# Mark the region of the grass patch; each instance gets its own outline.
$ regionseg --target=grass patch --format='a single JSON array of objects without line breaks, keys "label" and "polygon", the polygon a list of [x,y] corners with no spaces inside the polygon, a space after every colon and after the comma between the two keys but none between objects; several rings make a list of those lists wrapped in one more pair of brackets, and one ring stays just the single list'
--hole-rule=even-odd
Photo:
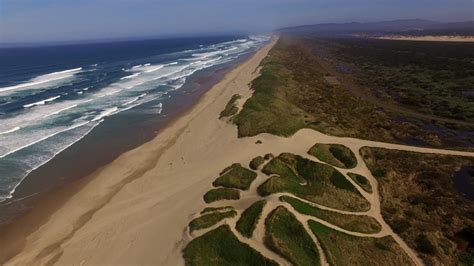
[{"label": "grass patch", "polygon": [[[461,192],[470,183],[457,186],[455,182],[457,172],[465,166],[474,165],[474,158],[429,154],[374,148],[363,147],[360,152],[369,169],[377,179],[379,192],[381,199],[381,211],[385,221],[413,249],[417,251],[421,259],[428,265],[442,265],[463,264],[463,258],[467,258],[474,248],[474,202]],[[382,175],[376,175],[376,171],[385,173]]]},{"label": "grass patch", "polygon": [[319,159],[319,160],[340,168],[354,168],[357,164],[357,160],[353,152],[348,148],[343,145],[337,144],[321,144],[317,143],[307,152],[311,155]]},{"label": "grass patch", "polygon": [[244,236],[248,238],[251,238],[258,222],[260,218],[262,211],[266,203],[266,201],[265,200],[261,200],[254,203],[248,208],[243,212],[240,218],[237,222],[236,225],[236,229]]},{"label": "grass patch", "polygon": [[348,176],[360,186],[367,192],[370,193],[372,193],[372,188],[370,184],[370,183],[366,177],[355,173],[348,173]]},{"label": "grass patch", "polygon": [[279,265],[275,262],[265,257],[245,243],[240,242],[237,238],[231,231],[228,225],[223,225],[201,236],[194,239],[187,245],[183,251],[183,255],[186,265],[273,265]]},{"label": "grass patch", "polygon": [[253,170],[257,170],[259,166],[263,164],[265,161],[264,157],[260,156],[256,156],[258,157],[253,158],[249,164],[249,167]]},{"label": "grass patch", "polygon": [[239,164],[234,164],[224,169],[224,173],[213,182],[213,186],[220,186],[228,188],[235,188],[243,190],[247,190],[258,175],[255,172],[243,167]]},{"label": "grass patch", "polygon": [[225,206],[223,207],[207,207],[203,209],[200,213],[201,214],[203,214],[213,212],[224,211],[233,209],[233,207],[231,206]]},{"label": "grass patch", "polygon": [[199,217],[192,220],[189,224],[190,231],[198,230],[210,227],[214,225],[220,221],[227,218],[235,217],[238,213],[234,210],[229,210],[231,211],[221,212],[214,212],[205,214]]},{"label": "grass patch", "polygon": [[334,230],[315,221],[309,221],[309,226],[318,239],[326,255],[326,257],[330,265],[381,265],[381,263],[385,265],[414,265],[411,260],[392,238],[388,236],[380,238],[360,237],[353,236]]},{"label": "grass patch", "polygon": [[204,201],[207,203],[209,203],[221,200],[236,200],[240,199],[240,193],[239,191],[235,189],[225,188],[219,188],[215,189],[212,189],[207,192],[203,197]]},{"label": "grass patch", "polygon": [[271,212],[265,221],[266,225],[265,239],[265,243],[270,249],[279,254],[295,265],[320,265],[320,256],[315,244],[300,222],[296,218],[295,216],[284,207],[280,206]]},{"label": "grass patch", "polygon": [[299,197],[315,203],[342,210],[357,211],[364,211],[369,209],[370,205],[367,201],[351,183],[341,173],[331,166],[324,164],[315,162],[293,154],[283,153],[269,162],[262,170],[265,174],[273,176],[258,187],[258,193],[262,196],[266,196],[273,193],[284,192],[291,193]]},{"label": "grass patch", "polygon": [[307,215],[312,216],[319,218],[344,229],[351,231],[365,233],[370,234],[379,232],[381,228],[380,224],[372,217],[364,215],[348,215],[330,211],[314,207],[309,204],[294,198],[286,196],[283,196],[279,199],[290,204],[294,209],[300,213]]},{"label": "grass patch", "polygon": [[236,114],[239,110],[237,106],[236,105],[236,101],[240,99],[241,97],[240,95],[236,94],[235,95],[234,94],[226,105],[225,108],[220,114],[219,118],[228,117],[230,117]]}]

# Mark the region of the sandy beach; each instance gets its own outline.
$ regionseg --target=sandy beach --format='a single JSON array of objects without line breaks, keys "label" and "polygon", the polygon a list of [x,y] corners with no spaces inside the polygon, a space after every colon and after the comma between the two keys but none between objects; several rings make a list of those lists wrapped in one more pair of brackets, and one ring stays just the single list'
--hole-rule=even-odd
[{"label": "sandy beach", "polygon": [[[190,217],[204,206],[201,197],[220,170],[231,163],[245,159],[251,154],[258,154],[258,145],[254,144],[255,138],[237,139],[236,126],[218,119],[218,115],[232,95],[236,93],[249,97],[250,93],[248,85],[258,74],[257,68],[275,41],[258,51],[250,59],[227,74],[224,78],[202,97],[194,107],[161,132],[155,139],[135,149],[125,153],[111,163],[98,170],[91,175],[48,198],[36,206],[33,211],[4,230],[1,245],[6,247],[2,252],[0,261],[7,261],[6,265],[33,265],[57,263],[62,265],[135,264],[175,265],[183,263],[181,252],[183,245],[183,235]],[[242,145],[255,147],[255,149],[242,149]],[[23,228],[34,228],[30,234]]]}]

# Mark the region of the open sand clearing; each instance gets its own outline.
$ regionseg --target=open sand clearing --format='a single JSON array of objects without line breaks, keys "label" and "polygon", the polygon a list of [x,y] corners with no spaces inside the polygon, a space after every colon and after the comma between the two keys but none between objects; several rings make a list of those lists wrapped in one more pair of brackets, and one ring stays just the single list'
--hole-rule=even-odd
[{"label": "open sand clearing", "polygon": [[[189,222],[206,205],[201,198],[224,167],[237,162],[247,165],[253,157],[270,152],[276,154],[287,152],[307,156],[306,152],[315,142],[344,144],[356,153],[359,165],[349,171],[368,176],[374,191],[373,195],[359,189],[372,205],[368,213],[382,222],[382,231],[376,235],[392,235],[402,248],[417,264],[422,264],[415,253],[384,223],[380,213],[380,205],[376,182],[358,154],[359,147],[368,146],[423,152],[474,156],[474,153],[421,148],[346,138],[333,137],[308,129],[299,130],[294,136],[287,138],[266,134],[238,139],[235,125],[217,118],[233,94],[242,94],[244,100],[250,96],[249,84],[258,74],[258,66],[276,40],[261,49],[247,61],[229,73],[216,85],[189,111],[164,130],[153,140],[122,155],[113,162],[94,173],[86,184],[49,217],[44,224],[26,238],[19,253],[8,260],[7,265],[31,265],[44,264],[75,265],[184,265],[181,252],[191,237],[186,229]],[[259,240],[263,237],[263,225],[261,220],[252,239],[239,238],[271,258],[285,264],[284,259],[266,249]],[[42,212],[41,208],[36,208],[32,213],[19,221],[18,226],[28,223],[28,217],[35,217],[35,212]],[[249,191],[253,191],[264,180],[261,173]],[[244,209],[253,201],[242,201],[242,206],[237,206],[239,211]],[[272,200],[263,210],[267,214],[276,201]],[[298,219],[303,221],[308,218],[299,214]],[[252,197],[255,201],[255,195],[249,193],[246,197]],[[255,144],[260,139],[263,144]],[[344,173],[348,170],[338,169]],[[230,225],[236,221],[231,219]]]},{"label": "open sand clearing", "polygon": [[423,36],[400,36],[396,35],[398,36],[387,36],[377,37],[377,39],[397,40],[412,41],[421,41],[440,42],[474,42],[474,36],[429,36],[431,35]]}]

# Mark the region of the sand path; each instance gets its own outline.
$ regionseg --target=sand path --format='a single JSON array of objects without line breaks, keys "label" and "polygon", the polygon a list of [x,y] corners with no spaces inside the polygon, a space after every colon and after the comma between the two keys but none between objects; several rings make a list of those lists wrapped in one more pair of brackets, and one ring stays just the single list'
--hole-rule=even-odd
[{"label": "sand path", "polygon": [[[218,118],[231,96],[237,93],[249,98],[249,84],[258,74],[257,68],[275,41],[262,48],[250,59],[229,73],[216,85],[188,112],[164,130],[154,140],[123,154],[113,162],[92,174],[88,183],[65,201],[61,208],[57,209],[47,221],[25,239],[20,252],[8,260],[7,265],[42,265],[47,264],[70,265],[183,265],[181,250],[192,237],[187,231],[187,224],[201,210],[207,206],[202,200],[202,195],[211,188],[211,183],[222,169],[236,161],[246,166],[253,157],[265,154],[287,152],[307,156],[306,151],[315,143],[338,143],[346,145],[357,154],[358,166],[350,171],[368,177],[375,193],[366,193],[356,186],[371,204],[371,209],[366,214],[375,217],[382,225],[381,235],[391,234],[416,264],[422,264],[414,252],[394,233],[381,217],[377,183],[357,153],[362,146],[379,147],[419,152],[473,156],[474,153],[421,148],[348,138],[331,137],[309,129],[301,130],[291,137],[285,138],[266,134],[245,138],[238,138],[235,126]],[[239,238],[269,257],[285,264],[284,259],[268,250],[261,243],[264,232],[263,224],[259,223],[253,239],[247,240],[235,233]],[[249,192],[244,197],[247,201],[235,202],[239,213],[259,198]],[[18,221],[17,225],[28,224],[30,214]],[[323,264],[327,264],[324,255],[316,238],[311,234],[321,252]],[[298,219],[304,223],[309,218],[294,212]],[[288,206],[274,198],[271,204]],[[39,205],[32,213],[40,211],[47,207]],[[232,202],[226,201],[218,204],[225,206]],[[270,211],[270,203],[265,209],[265,214]],[[260,173],[260,182],[267,178]],[[225,222],[234,223],[238,217]],[[250,191],[254,191],[258,184],[254,184]],[[259,139],[263,144],[254,144]],[[348,170],[338,169],[345,174]],[[327,225],[339,230],[337,226]]]}]

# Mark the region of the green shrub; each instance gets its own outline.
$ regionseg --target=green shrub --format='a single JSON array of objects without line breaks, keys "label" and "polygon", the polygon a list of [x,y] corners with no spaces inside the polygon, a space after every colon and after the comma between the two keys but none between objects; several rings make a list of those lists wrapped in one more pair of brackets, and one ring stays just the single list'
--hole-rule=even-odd
[{"label": "green shrub", "polygon": [[266,201],[265,200],[261,200],[254,203],[248,208],[243,212],[240,218],[237,222],[236,225],[236,229],[244,236],[248,238],[252,237],[253,232],[260,218],[261,213],[266,203]]},{"label": "green shrub", "polygon": [[203,198],[206,203],[210,203],[215,201],[224,200],[236,200],[240,199],[240,193],[239,191],[235,189],[225,188],[216,188],[218,189],[213,189],[208,191],[203,197]]},{"label": "green shrub", "polygon": [[239,241],[235,235],[233,234],[228,225],[223,225],[194,239],[187,245],[183,251],[183,255],[186,265],[260,265],[265,265],[277,266],[277,263],[265,257],[260,253],[246,244]]},{"label": "green shrub", "polygon": [[269,248],[287,259],[294,265],[320,265],[319,253],[315,244],[301,223],[297,220],[295,216],[285,208],[281,206],[279,206],[269,214],[265,222],[266,228],[264,242]]},{"label": "green shrub", "polygon": [[236,105],[236,101],[242,97],[236,93],[235,95],[233,95],[227,104],[224,110],[220,113],[220,117],[218,118],[229,117],[235,115],[238,111],[239,110],[237,106]]},{"label": "green shrub", "polygon": [[231,211],[223,212],[214,212],[206,214],[192,220],[189,224],[190,231],[192,231],[207,228],[212,226],[224,219],[234,217],[238,214],[235,210],[229,210]]},{"label": "green shrub", "polygon": [[252,170],[257,170],[259,166],[263,164],[265,161],[265,160],[262,156],[258,156],[258,157],[253,158],[250,163],[249,166]]},{"label": "green shrub", "polygon": [[424,234],[419,234],[421,235],[418,235],[415,241],[417,246],[417,250],[418,250],[421,252],[432,255],[436,254],[436,248],[432,243],[428,237]]},{"label": "green shrub", "polygon": [[372,193],[372,188],[367,178],[361,175],[353,173],[348,173],[348,176],[353,180],[367,192]]},{"label": "green shrub", "polygon": [[307,152],[322,161],[337,167],[346,168],[354,168],[357,164],[357,160],[354,153],[348,148],[342,145],[338,144],[323,144],[317,143]]},{"label": "green shrub", "polygon": [[223,172],[224,174],[219,177],[213,182],[213,186],[220,186],[228,188],[235,188],[243,190],[247,190],[258,175],[256,173],[243,167],[238,164],[234,164],[231,166],[226,168]]}]

